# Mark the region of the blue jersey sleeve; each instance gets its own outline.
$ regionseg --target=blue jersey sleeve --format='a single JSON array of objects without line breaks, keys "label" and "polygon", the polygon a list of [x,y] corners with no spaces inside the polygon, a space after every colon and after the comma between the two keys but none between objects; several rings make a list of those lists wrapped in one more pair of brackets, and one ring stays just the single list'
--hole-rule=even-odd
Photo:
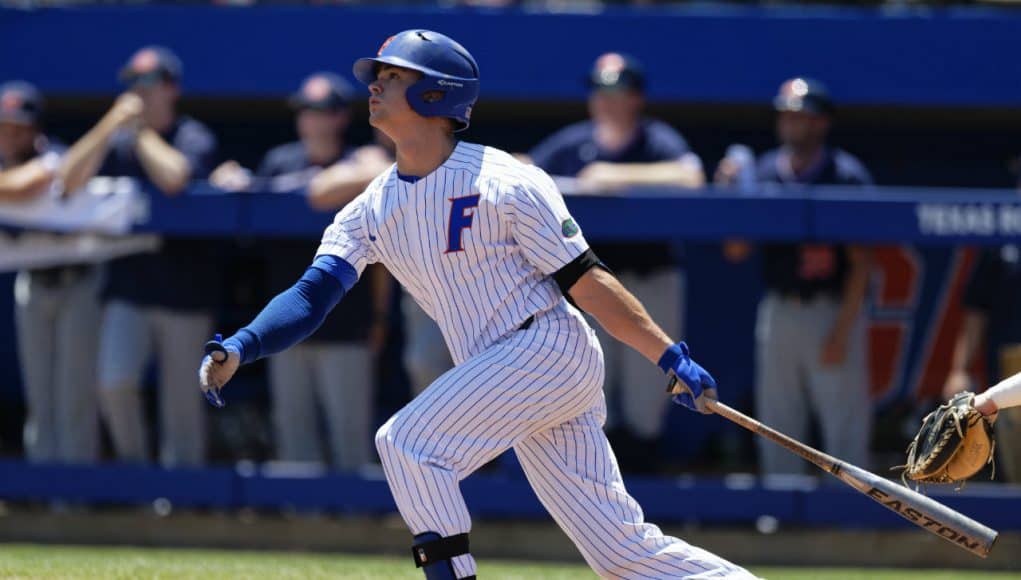
[{"label": "blue jersey sleeve", "polygon": [[553,163],[555,157],[561,146],[556,133],[541,142],[530,151],[529,155],[534,165],[548,172],[554,172]]},{"label": "blue jersey sleeve", "polygon": [[283,351],[310,336],[323,322],[330,311],[335,307],[357,279],[357,273],[352,265],[335,256],[318,256],[294,286],[275,297],[256,317],[251,323],[223,342],[226,349],[238,352],[243,364]]},{"label": "blue jersey sleeve", "polygon": [[269,151],[265,156],[255,172],[255,176],[262,178],[269,178],[277,175],[282,174],[279,148]]},{"label": "blue jersey sleeve", "polygon": [[591,134],[591,122],[582,122],[564,128],[552,134],[533,148],[529,153],[532,163],[551,175],[564,176],[574,176],[583,169],[587,162],[583,161],[579,153],[579,148],[583,147]]},{"label": "blue jersey sleeve", "polygon": [[218,143],[212,132],[199,122],[190,119],[183,124],[175,137],[173,145],[188,161],[191,167],[191,179],[202,179],[207,178],[214,168],[218,151]]},{"label": "blue jersey sleeve", "polygon": [[689,146],[683,136],[673,128],[661,122],[652,122],[648,127],[647,135],[650,161],[664,161],[677,160],[691,151]]},{"label": "blue jersey sleeve", "polygon": [[874,183],[871,175],[862,162],[852,155],[843,151],[839,150],[835,152],[835,161],[841,184],[869,186]]}]

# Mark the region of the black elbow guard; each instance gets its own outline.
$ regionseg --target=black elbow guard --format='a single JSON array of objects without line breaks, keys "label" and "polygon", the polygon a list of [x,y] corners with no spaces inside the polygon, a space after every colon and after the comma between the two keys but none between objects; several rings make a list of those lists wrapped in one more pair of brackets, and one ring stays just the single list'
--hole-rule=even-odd
[{"label": "black elbow guard", "polygon": [[591,249],[587,250],[557,271],[552,274],[553,278],[558,285],[565,297],[570,300],[569,290],[587,271],[594,267],[599,267],[605,270],[610,271],[599,259]]}]

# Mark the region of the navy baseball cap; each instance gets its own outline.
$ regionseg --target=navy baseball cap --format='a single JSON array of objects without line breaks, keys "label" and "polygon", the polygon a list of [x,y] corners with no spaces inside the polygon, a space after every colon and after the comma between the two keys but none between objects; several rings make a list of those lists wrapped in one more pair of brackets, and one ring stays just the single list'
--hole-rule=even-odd
[{"label": "navy baseball cap", "polygon": [[43,109],[43,98],[36,87],[26,81],[12,81],[0,85],[0,122],[13,123],[28,125],[36,125],[40,120]]},{"label": "navy baseball cap", "polygon": [[631,89],[643,91],[645,87],[645,75],[642,65],[634,58],[628,55],[613,52],[601,55],[595,62],[588,79],[589,89]]},{"label": "navy baseball cap", "polygon": [[347,109],[353,97],[354,91],[350,84],[342,78],[332,73],[324,72],[318,72],[305,79],[300,89],[289,98],[289,105],[296,110],[310,109],[326,111],[337,111]]},{"label": "navy baseball cap", "polygon": [[119,80],[123,83],[130,86],[143,85],[152,85],[162,81],[176,82],[181,78],[182,68],[180,59],[169,49],[159,46],[147,46],[137,51],[121,69],[119,73]]},{"label": "navy baseball cap", "polygon": [[821,82],[812,79],[801,77],[796,77],[783,82],[773,102],[776,111],[806,112],[827,115],[832,115],[834,111],[834,105],[827,89]]}]

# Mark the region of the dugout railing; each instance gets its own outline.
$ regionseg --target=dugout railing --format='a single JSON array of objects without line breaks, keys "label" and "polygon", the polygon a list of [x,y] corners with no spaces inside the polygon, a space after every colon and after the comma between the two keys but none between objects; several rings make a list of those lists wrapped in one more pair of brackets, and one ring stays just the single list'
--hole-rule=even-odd
[{"label": "dugout railing", "polygon": [[[946,248],[962,244],[992,245],[1021,240],[1021,196],[1012,191],[894,188],[856,189],[824,188],[793,192],[644,189],[609,195],[567,196],[569,206],[589,239],[655,239],[716,240],[732,237],[762,240],[834,240],[908,244]],[[248,464],[232,467],[169,470],[156,467],[107,464],[92,466],[34,465],[15,460],[0,461],[0,501],[62,501],[95,504],[145,504],[162,498],[180,506],[289,508],[371,515],[396,511],[382,477],[290,471]],[[664,522],[747,523],[766,515],[792,524],[876,528],[909,526],[868,499],[823,476],[762,481],[748,475],[728,477],[657,478],[627,477],[628,485],[651,519]],[[333,215],[310,209],[300,194],[258,193],[226,194],[197,183],[188,194],[171,199],[149,191],[135,231],[182,237],[268,239],[280,237],[318,237]],[[462,484],[471,510],[479,516],[502,518],[544,518],[545,514],[523,478],[482,473]],[[930,489],[932,495],[988,525],[1005,530],[1021,530],[1021,487],[977,482],[958,493],[943,487]],[[714,419],[684,415],[683,422],[699,429]]]}]

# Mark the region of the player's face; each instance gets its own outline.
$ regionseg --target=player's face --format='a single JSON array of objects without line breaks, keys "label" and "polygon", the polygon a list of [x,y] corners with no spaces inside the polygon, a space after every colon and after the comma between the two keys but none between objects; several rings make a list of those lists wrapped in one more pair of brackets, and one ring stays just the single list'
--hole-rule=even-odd
[{"label": "player's face", "polygon": [[27,124],[4,122],[0,125],[0,158],[9,162],[20,162],[33,156],[35,141],[37,134],[35,127]]},{"label": "player's face", "polygon": [[161,81],[151,84],[136,84],[131,90],[140,96],[143,102],[144,110],[148,113],[157,113],[161,115],[167,114],[173,111],[179,92],[176,84],[165,81]]},{"label": "player's face", "polygon": [[370,94],[369,105],[369,121],[372,126],[386,132],[388,127],[395,127],[401,124],[424,119],[412,110],[406,98],[407,89],[421,78],[421,74],[409,69],[387,65],[382,65],[377,72],[377,79],[369,85]]},{"label": "player's face", "polygon": [[638,91],[627,89],[600,89],[592,92],[589,99],[589,110],[592,118],[596,123],[603,122],[618,124],[627,124],[635,122],[640,116],[644,101],[643,96]]},{"label": "player's face", "polygon": [[823,115],[801,111],[783,111],[778,114],[776,128],[779,141],[786,146],[797,148],[811,147],[816,146],[824,142],[829,129],[829,119]]},{"label": "player's face", "polygon": [[310,109],[304,109],[299,112],[296,119],[296,126],[299,137],[302,141],[317,141],[338,139],[346,128],[348,123],[348,114],[344,111],[325,111]]}]

